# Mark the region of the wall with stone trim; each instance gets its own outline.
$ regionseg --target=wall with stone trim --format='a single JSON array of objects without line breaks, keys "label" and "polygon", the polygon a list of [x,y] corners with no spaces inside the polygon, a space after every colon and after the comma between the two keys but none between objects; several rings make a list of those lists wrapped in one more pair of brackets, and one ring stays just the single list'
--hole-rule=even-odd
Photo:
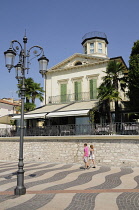
[{"label": "wall with stone trim", "polygon": [[[25,137],[24,144],[24,162],[31,161],[43,162],[58,163],[84,163],[82,158],[83,154],[83,146],[86,142],[88,145],[93,144],[95,148],[95,152],[96,160],[97,165],[121,166],[126,166],[139,167],[139,136],[65,136],[67,137],[62,136],[60,137]],[[19,137],[4,138],[0,137],[0,161],[18,161],[19,151]]]}]

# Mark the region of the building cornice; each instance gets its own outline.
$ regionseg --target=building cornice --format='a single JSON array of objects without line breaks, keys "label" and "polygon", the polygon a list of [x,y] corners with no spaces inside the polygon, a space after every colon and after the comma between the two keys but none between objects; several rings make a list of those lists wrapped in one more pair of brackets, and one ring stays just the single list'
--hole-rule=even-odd
[{"label": "building cornice", "polygon": [[[99,65],[106,63],[107,63],[111,60],[121,60],[123,64],[124,64],[127,69],[128,69],[128,68],[122,57],[122,56],[115,57],[109,58],[97,57],[89,55],[77,53],[74,54],[63,61],[54,66],[47,71],[46,74],[50,74],[54,72],[66,71],[68,70],[77,69],[81,69],[92,66]],[[82,58],[92,60],[96,60],[96,62],[90,63],[83,63],[82,65],[72,66],[68,66],[64,68],[59,68],[62,66],[68,62],[69,62],[73,59],[77,57],[80,58]]]},{"label": "building cornice", "polygon": [[86,75],[87,80],[88,79],[92,78],[96,78],[100,75],[98,74],[94,74],[90,75]]},{"label": "building cornice", "polygon": [[109,59],[110,58],[106,58],[94,56],[85,54],[77,53],[74,54],[61,62],[57,64],[49,69],[48,70],[48,71],[52,71],[56,69],[57,69],[61,68],[59,67],[62,66],[67,63],[72,59],[73,59],[77,57],[87,59],[95,60],[100,61]]},{"label": "building cornice", "polygon": [[89,63],[81,65],[75,66],[71,66],[64,68],[59,68],[52,70],[48,71],[47,74],[52,74],[50,73],[56,72],[65,71],[75,69],[80,69],[78,68],[82,69],[86,67],[88,67],[98,65],[104,64],[109,62],[109,60],[103,60],[105,61],[100,60],[102,61],[91,63]]},{"label": "building cornice", "polygon": [[68,79],[61,79],[63,80],[58,80],[57,83],[66,83],[70,80]]}]

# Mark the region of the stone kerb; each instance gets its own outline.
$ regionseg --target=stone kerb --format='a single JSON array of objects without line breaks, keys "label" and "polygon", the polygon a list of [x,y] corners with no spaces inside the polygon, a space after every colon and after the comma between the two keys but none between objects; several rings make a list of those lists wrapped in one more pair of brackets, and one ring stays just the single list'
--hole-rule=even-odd
[{"label": "stone kerb", "polygon": [[[83,163],[82,157],[83,155],[83,147],[84,143],[87,143],[89,147],[92,143],[95,147],[95,151],[96,161],[97,165],[121,166],[130,166],[135,167],[139,166],[139,157],[138,153],[139,145],[139,136],[64,136],[52,137],[38,136],[36,137],[24,137],[24,161],[50,162],[51,163]],[[0,137],[0,161],[18,161],[19,149],[19,137],[12,137],[4,138]]]}]

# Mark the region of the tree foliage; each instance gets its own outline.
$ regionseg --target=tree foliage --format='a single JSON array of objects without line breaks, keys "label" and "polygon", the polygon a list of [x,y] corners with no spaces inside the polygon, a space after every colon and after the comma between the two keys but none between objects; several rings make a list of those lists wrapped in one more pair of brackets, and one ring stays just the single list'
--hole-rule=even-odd
[{"label": "tree foliage", "polygon": [[129,80],[128,83],[129,84],[128,87],[129,91],[128,94],[130,101],[130,109],[133,111],[139,111],[139,40],[137,40],[134,44],[134,46],[132,48],[130,57],[129,61],[129,65],[128,80]]},{"label": "tree foliage", "polygon": [[125,67],[122,63],[115,60],[110,60],[106,69],[106,76],[103,77],[103,81],[98,89],[98,96],[100,104],[100,109],[101,107],[102,112],[106,112],[108,117],[109,122],[111,122],[110,106],[110,102],[113,101],[115,102],[115,121],[118,122],[118,101],[121,100],[119,92],[119,89],[123,91],[125,90],[126,84],[125,78],[124,75]]},{"label": "tree foliage", "polygon": [[[41,88],[40,83],[33,82],[35,81],[31,78],[27,78],[26,80],[25,78],[25,107],[24,105],[25,111],[30,111],[34,109],[35,109],[36,105],[35,104],[35,100],[38,98],[42,103],[43,99],[43,95],[44,91],[42,87]],[[20,81],[18,85],[18,92],[17,90],[19,97],[21,97],[21,93],[22,81]]]}]

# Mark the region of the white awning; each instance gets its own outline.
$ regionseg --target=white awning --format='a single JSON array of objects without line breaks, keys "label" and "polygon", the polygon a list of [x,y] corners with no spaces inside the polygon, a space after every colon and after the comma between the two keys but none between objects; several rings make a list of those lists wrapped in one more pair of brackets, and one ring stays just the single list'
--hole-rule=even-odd
[{"label": "white awning", "polygon": [[[84,116],[88,115],[89,110],[96,106],[98,101],[96,100],[92,101],[82,102],[78,102],[69,104],[59,104],[47,105],[36,109],[32,111],[28,112],[24,114],[24,119],[32,119],[53,117],[58,117],[75,116]],[[11,118],[13,119],[20,119],[21,117],[21,115],[16,115]]]},{"label": "white awning", "polygon": [[[46,105],[35,109],[35,110],[27,112],[24,114],[24,119],[32,119],[37,118],[35,119],[40,118],[45,118],[45,114],[46,116],[48,112],[49,113],[64,107],[67,105],[63,104],[54,104],[52,105]],[[17,115],[13,116],[12,120],[13,119],[20,119],[21,117],[20,113],[19,115]]]},{"label": "white awning", "polygon": [[[39,118],[45,118],[45,115],[47,115],[47,113],[37,113],[39,114],[35,113],[37,114],[26,114],[24,115],[24,119],[28,119]],[[13,116],[12,119],[20,119],[21,117],[21,115],[15,115],[17,116]]]},{"label": "white awning", "polygon": [[51,117],[60,117],[75,116],[86,116],[88,114],[89,110],[79,110],[77,111],[71,111],[59,112],[61,111],[57,112],[52,112],[47,115],[46,114],[46,118]]}]

